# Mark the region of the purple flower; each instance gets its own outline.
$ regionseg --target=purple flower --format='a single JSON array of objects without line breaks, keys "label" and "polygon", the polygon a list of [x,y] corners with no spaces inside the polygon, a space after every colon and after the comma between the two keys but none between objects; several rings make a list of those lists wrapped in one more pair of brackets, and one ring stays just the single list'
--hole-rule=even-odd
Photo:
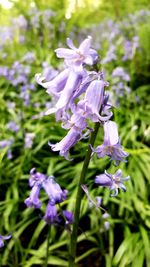
[{"label": "purple flower", "polygon": [[58,183],[55,182],[54,177],[51,176],[49,177],[45,180],[43,182],[42,186],[47,194],[50,200],[51,205],[56,205],[54,204],[59,203],[63,201],[67,198],[67,192],[66,190],[62,190]]},{"label": "purple flower", "polygon": [[122,171],[120,169],[115,172],[117,173],[111,174],[110,174],[105,171],[105,173],[100,175],[96,176],[95,181],[95,183],[101,186],[107,187],[111,190],[109,191],[115,191],[114,194],[111,194],[112,197],[117,195],[118,193],[118,189],[123,189],[121,190],[126,191],[126,188],[124,184],[123,183],[123,182],[128,180],[131,178],[128,176],[124,178],[120,178],[122,177]]},{"label": "purple flower", "polygon": [[76,132],[78,132],[80,134],[82,131],[83,130],[88,126],[86,120],[85,116],[83,115],[83,111],[78,107],[77,107],[74,113],[69,120],[69,117],[68,120],[65,121],[62,126],[64,127],[62,128],[69,129],[73,127]]},{"label": "purple flower", "polygon": [[47,205],[45,216],[42,218],[44,219],[46,223],[51,224],[55,223],[59,221],[58,218],[57,212],[56,205],[52,205],[50,200]]},{"label": "purple flower", "polygon": [[55,144],[53,144],[49,143],[49,146],[50,144],[52,150],[55,151],[60,151],[59,153],[60,155],[65,157],[68,161],[68,157],[69,149],[77,143],[80,139],[81,138],[81,134],[77,131],[76,131],[75,127],[72,127],[64,138],[59,142]]},{"label": "purple flower", "polygon": [[[38,84],[39,84],[45,88],[47,89],[47,93],[51,95],[53,95],[59,97],[59,93],[63,90],[67,81],[69,73],[69,69],[66,69],[63,71],[54,78],[51,80],[47,82],[43,82],[43,81],[45,78],[46,77],[42,77],[41,74],[36,74],[35,77],[36,80]],[[49,80],[49,77],[47,77],[47,80]]]},{"label": "purple flower", "polygon": [[129,80],[130,82],[130,77],[128,73],[126,72],[125,71],[122,67],[118,67],[114,69],[112,73],[112,76],[115,77],[119,77],[123,80],[128,82]]},{"label": "purple flower", "polygon": [[74,94],[79,87],[80,87],[82,80],[84,74],[85,76],[85,73],[76,73],[73,71],[69,71],[69,72],[66,78],[64,88],[63,87],[59,87],[61,88],[61,91],[59,95],[58,100],[54,108],[50,108],[45,114],[47,115],[52,113],[56,113],[56,117],[58,121],[59,120],[62,119],[66,110],[67,109],[73,105],[74,95]]},{"label": "purple flower", "polygon": [[39,196],[41,188],[41,186],[39,185],[34,185],[31,190],[30,195],[30,197],[25,200],[25,205],[26,203],[27,207],[33,207],[38,209],[40,208],[42,204],[40,200],[39,201]]},{"label": "purple flower", "polygon": [[[62,190],[58,183],[55,182],[54,177],[51,176],[49,177],[39,172],[36,172],[36,170],[34,167],[30,172],[30,176],[29,183],[30,187],[32,187],[30,194],[30,195],[25,201],[25,205],[26,203],[27,207],[32,207],[40,209],[42,204],[40,200],[39,199],[40,190],[43,188],[47,194],[49,198],[49,202],[50,206],[54,206],[57,203],[59,203],[67,199],[67,190]],[[51,209],[55,210],[54,208]]]},{"label": "purple flower", "polygon": [[7,128],[13,132],[17,132],[21,129],[20,128],[16,123],[15,121],[11,121],[7,124]]},{"label": "purple flower", "polygon": [[44,77],[47,82],[50,81],[55,78],[58,74],[58,70],[57,70],[53,68],[51,67],[53,66],[49,66],[48,62],[43,62],[42,66],[43,66],[44,69],[43,70],[42,76]]},{"label": "purple flower", "polygon": [[25,148],[32,148],[33,141],[35,137],[35,133],[26,133],[25,136],[25,146],[24,144]]},{"label": "purple flower", "polygon": [[0,235],[0,247],[1,249],[4,245],[4,241],[10,239],[11,237],[11,235],[4,236]]},{"label": "purple flower", "polygon": [[14,141],[13,139],[10,139],[6,140],[1,140],[0,143],[0,148],[4,148],[8,146],[8,147],[12,145]]},{"label": "purple flower", "polygon": [[29,185],[31,187],[33,187],[35,185],[40,185],[40,187],[45,180],[46,180],[47,176],[39,172],[38,171],[37,173],[35,168],[32,168],[30,172]]},{"label": "purple flower", "polygon": [[112,115],[112,113],[109,113],[109,115],[104,117],[99,114],[101,110],[102,113],[102,107],[104,103],[104,90],[105,82],[101,80],[95,80],[91,82],[86,91],[84,100],[82,100],[78,103],[79,107],[83,109],[84,111],[85,116],[90,119],[94,122],[101,121],[105,121],[109,119]]},{"label": "purple flower", "polygon": [[116,47],[112,44],[110,44],[109,50],[107,52],[105,56],[101,62],[101,64],[105,64],[112,61],[117,59],[117,57],[115,53],[116,53]]},{"label": "purple flower", "polygon": [[35,60],[35,56],[34,52],[27,52],[23,57],[23,61],[30,63],[33,63]]},{"label": "purple flower", "polygon": [[7,153],[7,157],[8,159],[12,159],[13,157],[12,150],[10,148]]},{"label": "purple flower", "polygon": [[29,182],[29,186],[32,187],[29,198],[28,197],[25,201],[25,205],[26,203],[27,207],[34,207],[39,209],[40,208],[42,204],[39,199],[40,190],[41,190],[43,182],[46,180],[47,176],[39,172],[36,172],[36,170],[34,167],[32,170],[31,168]]},{"label": "purple flower", "polygon": [[117,164],[120,161],[126,161],[124,158],[128,156],[128,153],[127,153],[123,151],[123,147],[120,144],[120,140],[119,140],[117,124],[116,123],[112,121],[107,121],[109,122],[105,122],[104,127],[104,143],[96,148],[92,150],[98,154],[96,155],[100,158],[107,156],[109,156],[111,159],[116,161]]},{"label": "purple flower", "polygon": [[74,220],[74,216],[72,212],[66,210],[64,211],[63,212],[63,217],[64,215],[66,222],[65,220],[65,225],[67,225],[72,224]]},{"label": "purple flower", "polygon": [[65,63],[75,71],[82,71],[83,67],[83,63],[87,64],[88,65],[93,65],[98,59],[98,55],[96,51],[90,48],[91,46],[92,37],[88,36],[90,37],[87,38],[80,44],[79,48],[76,48],[70,38],[67,38],[67,45],[68,45],[70,49],[63,48],[59,48],[55,50],[57,57],[66,59],[65,60]]},{"label": "purple flower", "polygon": [[82,80],[82,75],[80,74],[75,73],[74,71],[70,71],[66,84],[64,88],[61,93],[60,97],[56,105],[56,109],[58,110],[59,109],[66,108],[73,97],[73,94],[77,89],[80,85]]}]

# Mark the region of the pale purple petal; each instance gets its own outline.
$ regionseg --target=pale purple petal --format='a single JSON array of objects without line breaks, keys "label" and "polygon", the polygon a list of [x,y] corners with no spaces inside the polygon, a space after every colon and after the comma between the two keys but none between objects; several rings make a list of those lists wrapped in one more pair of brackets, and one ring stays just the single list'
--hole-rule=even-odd
[{"label": "pale purple petal", "polygon": [[107,121],[109,122],[105,122],[104,127],[104,143],[105,145],[109,145],[111,146],[116,145],[119,141],[118,128],[116,123],[112,121]]},{"label": "pale purple petal", "polygon": [[77,58],[77,53],[73,50],[65,48],[59,48],[55,50],[57,58],[58,57],[59,58],[72,59]]},{"label": "pale purple petal", "polygon": [[26,203],[27,207],[33,207],[38,209],[40,208],[42,204],[39,199],[39,195],[41,187],[36,185],[34,185],[31,190],[30,195],[30,197],[25,200],[25,205]]},{"label": "pale purple petal", "polygon": [[51,224],[52,224],[58,221],[58,219],[56,205],[52,205],[50,201],[49,201],[47,205],[45,216],[42,218],[44,219],[46,223]]},{"label": "pale purple petal", "polygon": [[96,176],[95,181],[95,183],[96,183],[102,186],[108,186],[108,187],[112,186],[113,182],[113,180],[105,174],[103,174]]},{"label": "pale purple petal", "polygon": [[77,49],[74,45],[71,39],[69,38],[68,37],[66,41],[68,46],[68,47],[73,50],[76,50]]}]

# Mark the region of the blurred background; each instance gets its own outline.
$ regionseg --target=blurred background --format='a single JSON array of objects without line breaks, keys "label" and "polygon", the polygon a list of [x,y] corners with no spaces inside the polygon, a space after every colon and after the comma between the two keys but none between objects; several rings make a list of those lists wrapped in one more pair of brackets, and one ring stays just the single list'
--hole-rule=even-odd
[{"label": "blurred background", "polygon": [[[101,0],[39,0],[13,1],[0,0],[0,130],[0,234],[4,235],[11,233],[12,237],[0,251],[0,266],[22,267],[39,266],[44,266],[48,227],[42,219],[42,211],[26,208],[24,201],[29,194],[28,182],[30,169],[36,167],[38,171],[48,175],[54,175],[63,188],[67,188],[69,192],[68,200],[64,204],[70,211],[74,211],[76,186],[81,170],[87,146],[88,140],[80,141],[71,151],[74,161],[70,162],[51,151],[48,145],[49,140],[55,143],[60,140],[66,135],[66,131],[62,129],[60,123],[56,122],[54,116],[44,116],[44,112],[52,105],[50,97],[41,86],[37,85],[35,78],[35,73],[41,73],[49,81],[63,68],[62,61],[56,58],[54,50],[59,47],[66,47],[66,38],[70,37],[74,42],[76,46],[90,34],[93,38],[92,47],[98,50],[101,61],[101,69],[105,74],[105,78],[109,83],[109,89],[110,98],[114,106],[113,110],[114,114],[113,120],[117,122],[122,145],[130,155],[127,163],[121,163],[119,167],[123,170],[124,177],[130,174],[131,178],[127,185],[127,193],[122,192],[115,198],[111,198],[109,190],[105,188],[97,188],[94,184],[94,178],[96,174],[102,173],[106,168],[108,172],[115,172],[116,168],[107,157],[101,160],[94,157],[90,164],[86,180],[91,197],[99,196],[103,197],[103,206],[110,215],[107,221],[102,216],[101,212],[91,208],[85,195],[82,202],[77,257],[77,266],[108,267],[114,266],[125,267],[150,267],[150,210],[149,201],[150,187],[150,128],[149,124],[150,118],[150,75],[150,12],[148,0],[109,0],[105,1]],[[69,233],[61,227],[52,227],[51,232],[49,266],[67,266]],[[101,129],[95,145],[103,143],[103,133]],[[46,195],[41,195],[42,202],[46,203]]]}]

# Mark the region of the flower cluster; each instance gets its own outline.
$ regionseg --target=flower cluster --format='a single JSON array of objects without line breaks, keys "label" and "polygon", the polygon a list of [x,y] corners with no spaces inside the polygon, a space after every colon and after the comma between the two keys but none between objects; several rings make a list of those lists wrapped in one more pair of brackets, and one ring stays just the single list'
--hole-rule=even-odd
[{"label": "flower cluster", "polygon": [[[38,171],[37,173],[35,168],[31,169],[30,174],[29,185],[31,188],[30,196],[25,200],[25,204],[29,207],[33,207],[37,209],[41,209],[42,203],[39,198],[40,192],[43,188],[49,198],[45,214],[43,218],[48,224],[59,223],[60,219],[57,212],[57,207],[56,205],[66,200],[67,196],[67,190],[62,190],[58,183],[56,183],[55,179],[53,176],[49,176],[49,177],[39,172]],[[68,211],[64,211],[63,210],[62,215],[65,220],[65,224],[67,225],[72,223],[73,219],[73,214]]]},{"label": "flower cluster", "polygon": [[56,55],[60,58],[64,58],[65,62],[66,68],[53,79],[47,82],[43,82],[44,78],[39,74],[36,75],[37,82],[45,88],[47,89],[47,93],[54,99],[55,106],[50,108],[46,113],[47,115],[55,112],[56,120],[62,121],[62,127],[69,130],[67,134],[60,142],[54,144],[49,143],[53,151],[59,151],[60,155],[68,159],[68,155],[69,149],[77,143],[81,139],[85,136],[89,128],[88,124],[88,120],[95,122],[105,122],[111,118],[112,114],[110,110],[111,106],[108,102],[108,98],[106,94],[104,88],[109,84],[104,81],[102,72],[98,72],[92,71],[87,70],[87,65],[92,66],[97,63],[98,59],[98,55],[96,51],[91,48],[91,43],[92,39],[90,36],[82,42],[78,48],[75,47],[70,39],[68,37],[67,42],[69,49],[63,48],[56,49]]},{"label": "flower cluster", "polygon": [[[69,160],[69,151],[78,141],[86,136],[89,129],[89,121],[98,122],[104,129],[104,143],[95,148],[91,147],[92,152],[97,154],[98,158],[102,158],[106,156],[110,157],[117,164],[121,161],[126,161],[125,159],[128,155],[121,146],[117,127],[116,123],[110,120],[113,114],[111,110],[111,105],[108,101],[108,95],[105,90],[109,83],[104,80],[104,76],[101,71],[97,72],[94,70],[94,66],[98,64],[99,58],[96,50],[92,49],[91,46],[92,39],[89,35],[76,49],[71,39],[67,38],[67,44],[69,48],[59,48],[55,50],[56,54],[58,58],[63,58],[65,63],[66,68],[60,73],[55,75],[55,77],[51,79],[47,76],[46,78],[41,76],[41,74],[36,74],[36,81],[42,86],[47,89],[46,91],[53,99],[54,106],[47,110],[45,114],[48,115],[54,113],[57,120],[62,122],[62,127],[69,130],[64,138],[59,142],[55,144],[49,143],[53,151],[59,151],[59,154]],[[114,71],[113,76],[117,75],[128,82],[129,76],[120,67]],[[114,184],[109,189],[115,189]],[[116,195],[118,191],[116,190]]]}]

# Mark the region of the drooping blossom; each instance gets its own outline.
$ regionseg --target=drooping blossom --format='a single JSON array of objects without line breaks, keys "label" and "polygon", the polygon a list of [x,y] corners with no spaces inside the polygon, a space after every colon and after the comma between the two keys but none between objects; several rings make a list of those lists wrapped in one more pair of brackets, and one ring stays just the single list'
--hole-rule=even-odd
[{"label": "drooping blossom", "polygon": [[53,176],[49,176],[46,180],[45,179],[42,185],[50,200],[50,203],[53,205],[57,203],[59,203],[63,201],[67,198],[67,190],[62,190],[58,183],[56,183]]},{"label": "drooping blossom", "polygon": [[101,116],[100,113],[102,113],[103,109],[104,99],[104,90],[105,82],[102,80],[95,80],[91,82],[86,91],[84,100],[81,100],[78,104],[79,107],[84,110],[84,116],[89,119],[90,119],[94,122],[103,121],[107,121],[112,116],[112,112],[111,112],[106,116]]},{"label": "drooping blossom", "polygon": [[42,184],[46,179],[48,177],[44,174],[43,173],[37,172],[35,168],[32,168],[30,172],[29,185],[31,187],[32,187],[37,184],[38,185],[42,185]]},{"label": "drooping blossom", "polygon": [[1,249],[4,245],[4,241],[6,240],[8,240],[13,236],[9,235],[5,236],[0,235],[0,247]]},{"label": "drooping blossom", "polygon": [[11,121],[7,124],[7,128],[13,132],[17,132],[16,133],[20,130],[19,124],[18,126],[15,121]]},{"label": "drooping blossom", "polygon": [[46,92],[51,95],[57,96],[57,98],[59,98],[59,94],[64,88],[68,78],[69,73],[69,69],[66,69],[60,73],[55,77],[51,80],[50,81],[48,77],[47,78],[46,80],[49,80],[48,82],[43,82],[43,79],[44,81],[46,77],[45,77],[40,74],[36,74],[35,77],[36,80],[38,84],[39,84],[43,87],[47,89],[47,91]]},{"label": "drooping blossom", "polygon": [[33,207],[38,209],[41,208],[42,203],[41,202],[39,199],[40,189],[41,191],[41,186],[39,183],[38,185],[34,185],[31,190],[29,198],[28,197],[25,201],[25,205],[26,203],[27,207]]},{"label": "drooping blossom", "polygon": [[122,177],[122,172],[120,169],[118,170],[113,174],[110,174],[105,171],[105,173],[103,174],[99,174],[101,175],[96,176],[95,181],[95,183],[101,186],[107,187],[111,190],[109,191],[114,191],[113,195],[112,193],[111,195],[112,197],[117,195],[118,193],[118,189],[123,189],[121,190],[126,191],[126,188],[124,184],[123,185],[124,181],[126,181],[130,179],[130,177],[128,176],[124,178],[120,178]]},{"label": "drooping blossom", "polygon": [[0,148],[10,147],[13,143],[14,142],[13,138],[9,138],[11,139],[6,140],[8,139],[2,140],[0,142]]},{"label": "drooping blossom", "polygon": [[50,144],[52,150],[55,151],[59,151],[59,153],[60,155],[65,157],[68,161],[68,157],[69,149],[75,145],[80,139],[81,137],[81,133],[80,133],[77,131],[76,131],[75,127],[72,127],[64,138],[59,142],[55,144],[53,144],[49,143],[49,146]]},{"label": "drooping blossom", "polygon": [[26,203],[27,207],[33,207],[38,209],[40,208],[42,204],[40,200],[39,199],[40,190],[41,190],[43,182],[45,181],[46,177],[47,176],[39,172],[36,172],[36,170],[34,167],[30,172],[29,185],[32,189],[31,190],[30,195],[25,201],[25,205]]},{"label": "drooping blossom", "polygon": [[43,218],[46,223],[51,224],[55,224],[53,223],[59,222],[57,211],[56,205],[54,203],[52,206],[51,201],[50,202],[49,200],[47,205],[45,214]]},{"label": "drooping blossom", "polygon": [[[59,184],[57,183],[56,182],[54,177],[53,176],[49,176],[49,177],[44,174],[37,172],[35,168],[32,168],[30,172],[29,185],[31,188],[30,196],[25,200],[25,203],[27,207],[33,207],[39,209],[41,208],[42,204],[39,197],[40,197],[40,192],[43,188],[48,197],[48,202],[45,214],[43,218],[48,224],[60,223],[59,222],[59,216],[57,210],[57,204],[62,202],[66,200],[68,191],[66,190],[62,190]],[[68,215],[68,224],[69,222],[69,213]],[[71,216],[70,219],[71,221]],[[66,220],[67,222],[67,217]]]},{"label": "drooping blossom", "polygon": [[123,80],[126,81],[130,81],[130,77],[128,73],[125,71],[123,67],[118,67],[114,69],[112,73],[112,76],[115,77],[119,77]]},{"label": "drooping blossom", "polygon": [[120,161],[126,161],[125,159],[128,155],[128,153],[123,151],[123,147],[120,144],[120,142],[118,132],[118,128],[116,123],[112,121],[108,121],[104,123],[104,143],[93,150],[93,152],[96,152],[98,157],[98,158],[102,158],[106,156],[109,156],[111,159],[116,161],[117,164]]},{"label": "drooping blossom", "polygon": [[65,224],[66,226],[72,224],[74,220],[74,216],[72,212],[65,210],[63,211],[63,215],[65,219]]},{"label": "drooping blossom", "polygon": [[24,143],[25,148],[32,148],[34,137],[35,139],[35,133],[26,133],[25,136],[25,145]]}]

